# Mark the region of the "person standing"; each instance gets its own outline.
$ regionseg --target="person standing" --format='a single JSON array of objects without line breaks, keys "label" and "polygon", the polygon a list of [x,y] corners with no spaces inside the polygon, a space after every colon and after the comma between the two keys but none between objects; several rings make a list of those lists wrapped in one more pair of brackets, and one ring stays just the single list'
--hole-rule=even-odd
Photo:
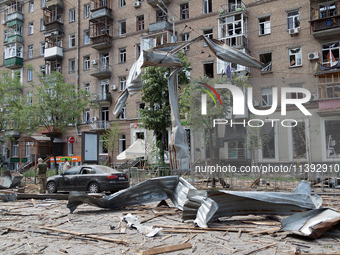
[{"label": "person standing", "polygon": [[64,158],[63,172],[64,172],[70,168],[70,164],[67,160],[67,158]]},{"label": "person standing", "polygon": [[39,158],[38,160],[37,171],[37,175],[39,186],[39,191],[41,194],[45,194],[46,192],[46,173],[48,170],[48,165],[44,162],[43,162],[42,158]]}]

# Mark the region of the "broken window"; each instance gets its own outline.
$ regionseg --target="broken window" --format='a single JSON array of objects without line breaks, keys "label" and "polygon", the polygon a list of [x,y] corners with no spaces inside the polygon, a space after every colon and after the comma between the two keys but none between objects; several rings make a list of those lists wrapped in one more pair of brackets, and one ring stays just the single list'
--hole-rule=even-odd
[{"label": "broken window", "polygon": [[[293,92],[290,93],[290,98],[293,99],[300,99],[304,97],[303,93]],[[290,87],[301,88],[302,88],[302,84],[293,84],[295,85],[290,85]]]},{"label": "broken window", "polygon": [[[307,157],[306,142],[307,144],[306,137],[305,126],[305,122],[303,121],[297,122],[297,125],[291,129],[292,131],[293,157],[295,159],[306,159]],[[292,125],[294,124],[293,122]]]},{"label": "broken window", "polygon": [[264,35],[269,34],[271,33],[270,20],[270,16],[267,17],[263,18],[260,18],[259,21],[259,35]]},{"label": "broken window", "polygon": [[212,11],[212,0],[203,0],[203,14],[211,13]]},{"label": "broken window", "polygon": [[273,71],[272,70],[272,53],[270,52],[271,53],[266,53],[260,54],[260,61],[265,64],[264,65],[261,70],[263,72]]},{"label": "broken window", "polygon": [[[167,14],[162,11],[163,10],[160,10],[156,11],[156,22],[165,21],[167,21]],[[168,11],[166,10],[165,10],[166,12]]]},{"label": "broken window", "polygon": [[300,66],[302,65],[302,61],[301,48],[293,48],[295,49],[290,49],[289,52],[289,66],[291,67]]},{"label": "broken window", "polygon": [[262,107],[267,107],[272,105],[272,88],[263,88],[265,89],[261,89],[261,103]]},{"label": "broken window", "polygon": [[189,17],[189,4],[187,3],[180,5],[180,18],[181,20],[188,19]]},{"label": "broken window", "polygon": [[339,158],[340,156],[340,132],[339,134],[340,126],[340,121],[336,120],[328,120],[326,121],[325,122],[325,130],[326,148],[326,152],[327,158]]},{"label": "broken window", "polygon": [[126,150],[126,138],[125,134],[121,134],[119,137],[119,153],[120,153]]},{"label": "broken window", "polygon": [[330,67],[334,66],[339,60],[339,58],[340,46],[338,40],[337,42],[322,44],[322,62],[324,66]]},{"label": "broken window", "polygon": [[214,78],[214,70],[213,63],[206,63],[208,64],[204,64],[204,72],[205,76],[206,76],[210,78]]},{"label": "broken window", "polygon": [[288,29],[297,28],[301,27],[300,26],[300,23],[299,10],[297,10],[293,11],[287,12],[287,23]]},{"label": "broken window", "polygon": [[[213,37],[213,29],[207,29],[209,30],[204,30],[203,33],[204,37],[212,39]],[[204,46],[208,46],[207,45],[204,40]]]},{"label": "broken window", "polygon": [[338,15],[337,6],[336,2],[334,1],[335,2],[331,2],[320,4],[319,7],[320,18],[324,18]]}]

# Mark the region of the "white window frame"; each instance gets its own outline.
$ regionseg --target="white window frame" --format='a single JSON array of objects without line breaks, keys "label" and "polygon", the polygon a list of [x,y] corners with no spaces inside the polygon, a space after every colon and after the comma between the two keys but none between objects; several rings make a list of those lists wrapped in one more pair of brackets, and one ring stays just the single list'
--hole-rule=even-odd
[{"label": "white window frame", "polygon": [[89,123],[91,121],[90,116],[90,110],[89,109],[85,109],[83,119],[84,117],[83,122],[84,123]]},{"label": "white window frame", "polygon": [[[84,30],[84,44],[89,44],[90,42],[90,34],[89,30]],[[87,41],[86,39],[87,37]]]},{"label": "white window frame", "polygon": [[84,56],[84,70],[90,70],[90,63],[91,59],[90,61],[90,56]]},{"label": "white window frame", "polygon": [[44,55],[45,51],[45,42],[40,42],[40,55]]},{"label": "white window frame", "polygon": [[126,47],[122,48],[120,48],[119,51],[119,63],[126,63],[127,59],[126,56],[127,54]]},{"label": "white window frame", "polygon": [[138,138],[137,137],[137,133],[144,133],[144,142],[146,139],[146,129],[138,128],[134,128],[133,131],[133,142],[132,140],[133,144]]},{"label": "white window frame", "polygon": [[[119,153],[124,152],[122,151],[126,150],[126,135],[124,134],[120,134],[119,137],[119,146],[118,150],[119,148]],[[123,141],[125,144],[125,149],[122,147],[124,147],[123,145]]]},{"label": "white window frame", "polygon": [[126,76],[121,76],[123,77],[119,77],[119,91],[122,91],[126,89],[126,79],[127,81]]},{"label": "white window frame", "polygon": [[[273,88],[266,88],[262,88],[261,91],[261,106],[264,107],[268,107],[272,106],[273,96]],[[267,98],[267,102],[264,101],[263,96],[266,96]],[[269,94],[269,89],[272,91]],[[271,104],[270,102],[271,100]]]},{"label": "white window frame", "polygon": [[[302,66],[302,51],[300,47],[295,48],[289,49],[289,67],[295,67]],[[295,51],[293,50],[299,50],[299,51],[295,53],[291,51]],[[294,64],[291,64],[293,60],[294,60]],[[295,59],[293,59],[291,61],[291,57]]]},{"label": "white window frame", "polygon": [[258,151],[259,158],[259,162],[278,162],[279,160],[279,148],[278,143],[279,139],[278,136],[278,123],[280,122],[273,122],[276,123],[274,127],[274,141],[275,157],[271,159],[269,158],[263,158],[263,153],[262,148],[259,148]]},{"label": "white window frame", "polygon": [[[298,28],[300,28],[300,11],[298,10],[289,10],[291,11],[287,11],[287,29]],[[290,27],[290,24],[292,24],[292,27]],[[297,14],[294,13],[298,12],[297,13]]]},{"label": "white window frame", "polygon": [[326,135],[325,122],[328,121],[339,121],[339,118],[337,117],[331,116],[333,117],[324,117],[320,118],[320,130],[321,140],[322,150],[321,148],[322,156],[322,161],[335,162],[340,162],[340,157],[328,157],[327,146],[326,139]]},{"label": "white window frame", "polygon": [[75,22],[75,8],[71,8],[73,9],[69,9],[69,23]]},{"label": "white window frame", "polygon": [[[269,16],[265,16],[267,17],[262,17],[258,19],[259,25],[259,35],[266,35],[271,33],[271,17]],[[269,22],[268,19],[266,22],[265,18],[266,19],[269,18]],[[263,29],[263,33],[261,32]]]},{"label": "white window frame", "polygon": [[29,45],[28,48],[28,58],[33,58],[33,45]]},{"label": "white window frame", "polygon": [[40,31],[45,31],[46,27],[44,25],[44,19],[40,19]]},{"label": "white window frame", "polygon": [[[306,148],[307,158],[300,158],[299,161],[306,162],[307,162],[310,155],[310,148],[311,143],[309,135],[309,120],[307,119],[296,119],[297,122],[304,122],[305,124],[305,130]],[[293,151],[293,128],[290,127],[288,133],[288,149],[290,163],[298,160],[297,158],[294,158]],[[295,126],[295,122],[291,122],[292,127],[294,124]],[[309,146],[308,144],[309,142]]]},{"label": "white window frame", "polygon": [[[122,37],[126,36],[126,28],[127,30],[126,23],[126,19],[124,20],[119,21],[119,36]],[[125,30],[125,32],[121,31],[123,30],[123,27]],[[122,25],[125,24],[124,26]],[[124,27],[125,26],[125,29]]]},{"label": "white window frame", "polygon": [[25,153],[26,157],[29,157],[30,155],[31,142],[26,142],[25,145]]},{"label": "white window frame", "polygon": [[90,83],[84,83],[84,90],[87,90],[85,91],[90,92]]},{"label": "white window frame", "polygon": [[90,4],[84,4],[84,19],[89,18],[90,14]]},{"label": "white window frame", "polygon": [[126,0],[119,0],[119,8],[127,6],[126,5]]},{"label": "white window frame", "polygon": [[27,105],[31,105],[33,101],[32,94],[32,92],[27,92],[26,95],[26,99]]},{"label": "white window frame", "polygon": [[69,62],[69,73],[74,73],[75,71],[75,59],[70,59]]},{"label": "white window frame", "polygon": [[[205,38],[209,38],[212,39],[213,37],[213,29],[212,28],[210,29],[203,30],[203,34]],[[203,44],[204,47],[208,46],[204,40],[204,46]],[[205,32],[210,31],[211,29],[211,33],[207,33]]]},{"label": "white window frame", "polygon": [[212,12],[212,10],[210,10],[210,5],[212,8],[212,0],[203,0],[203,14],[207,14]]},{"label": "white window frame", "polygon": [[46,6],[46,0],[41,0],[41,8],[47,7]]},{"label": "white window frame", "polygon": [[[137,118],[140,118],[141,117],[140,114],[139,110],[141,109],[145,109],[145,107],[146,107],[144,102],[139,102],[137,105]],[[144,108],[142,108],[140,107],[142,103],[143,105],[144,103]]]},{"label": "white window frame", "polygon": [[19,145],[18,141],[14,140],[16,141],[12,141],[12,157],[18,157],[19,155],[18,156],[19,149]]},{"label": "white window frame", "polygon": [[30,0],[32,1],[29,1],[29,8],[28,12],[31,13],[34,11],[34,0]]},{"label": "white window frame", "polygon": [[123,108],[122,106],[121,114],[120,112],[119,119],[124,120],[122,119],[126,119],[126,106],[124,106]]},{"label": "white window frame", "polygon": [[31,69],[27,69],[27,81],[32,81],[33,79],[33,70]]},{"label": "white window frame", "polygon": [[[181,40],[182,42],[187,41],[189,41],[190,34],[189,33],[185,33],[181,35]],[[186,50],[190,50],[190,46],[187,46],[182,49]]]},{"label": "white window frame", "polygon": [[33,22],[29,22],[28,25],[28,35],[32,35],[34,32],[34,23]]},{"label": "white window frame", "polygon": [[[69,48],[74,48],[76,45],[76,39],[75,34],[70,34],[69,37]],[[72,46],[72,45],[74,41],[74,46]]]},{"label": "white window frame", "polygon": [[73,143],[70,143],[69,140],[69,136],[67,139],[68,143],[68,147],[67,150],[68,156],[73,156]]}]

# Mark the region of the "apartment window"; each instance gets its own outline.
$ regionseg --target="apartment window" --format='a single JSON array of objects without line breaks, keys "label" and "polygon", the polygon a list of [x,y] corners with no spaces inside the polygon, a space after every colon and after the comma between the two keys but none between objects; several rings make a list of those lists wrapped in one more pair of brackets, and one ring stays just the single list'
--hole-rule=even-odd
[{"label": "apartment window", "polygon": [[44,19],[40,19],[40,31],[44,31],[46,29],[44,25]]},{"label": "apartment window", "polygon": [[68,144],[68,156],[73,156],[73,143],[70,143],[69,140],[70,137],[67,138]]},{"label": "apartment window", "polygon": [[327,158],[339,158],[340,156],[340,145],[339,147],[340,135],[339,131],[340,129],[340,121],[338,120],[326,120],[325,123],[325,136],[324,138],[326,142],[326,152]]},{"label": "apartment window", "polygon": [[327,44],[322,44],[322,64],[327,67],[331,67],[335,65],[339,61],[340,51],[340,45],[339,41],[335,41],[337,42],[325,43]]},{"label": "apartment window", "polygon": [[140,115],[140,110],[139,112],[140,109],[144,109],[145,107],[145,103],[139,103],[138,105],[138,111],[137,109],[138,114],[138,118],[142,117]]},{"label": "apartment window", "polygon": [[89,123],[90,121],[90,110],[89,109],[85,109],[84,114],[84,123]]},{"label": "apartment window", "polygon": [[[182,42],[187,41],[189,41],[189,33],[186,33],[181,35],[181,40]],[[190,48],[190,46],[187,46],[183,49],[185,50],[189,50]]]},{"label": "apartment window", "polygon": [[44,78],[46,74],[46,66],[44,65],[45,66],[40,66],[40,73]]},{"label": "apartment window", "polygon": [[71,48],[75,47],[76,43],[75,42],[76,38],[75,40],[75,34],[71,34],[73,35],[69,35],[69,48]]},{"label": "apartment window", "polygon": [[4,42],[7,42],[8,38],[8,34],[9,34],[8,30],[4,30]]},{"label": "apartment window", "polygon": [[136,59],[138,59],[141,53],[141,45],[140,44],[136,44]]},{"label": "apartment window", "polygon": [[32,69],[28,69],[27,72],[27,79],[28,81],[32,81],[33,79],[33,70]]},{"label": "apartment window", "polygon": [[[306,133],[305,122],[303,121],[299,121],[296,126],[292,127],[291,130],[292,134],[293,156],[294,159],[307,159],[306,141]],[[296,123],[292,123],[293,126]]]},{"label": "apartment window", "polygon": [[136,29],[137,31],[144,30],[144,15],[139,16],[137,18]]},{"label": "apartment window", "polygon": [[28,48],[28,58],[33,58],[33,45],[29,45]]},{"label": "apartment window", "polygon": [[40,55],[44,55],[45,51],[45,42],[41,42],[40,45]]},{"label": "apartment window", "polygon": [[180,5],[180,18],[181,20],[188,19],[189,17],[189,4],[187,3]]},{"label": "apartment window", "polygon": [[319,8],[320,18],[323,18],[330,17],[338,15],[338,11],[337,4],[339,4],[334,1],[332,2],[330,1],[325,3],[319,4]]},{"label": "apartment window", "polygon": [[123,7],[126,6],[126,0],[119,0],[119,7]]},{"label": "apartment window", "polygon": [[32,92],[27,92],[26,95],[26,100],[28,105],[31,105],[33,101],[32,98]]},{"label": "apartment window", "polygon": [[271,72],[272,70],[272,53],[270,52],[271,53],[266,53],[260,54],[260,61],[265,64],[264,65],[261,70],[263,72]]},{"label": "apartment window", "polygon": [[75,9],[73,8],[74,9],[70,9],[69,12],[69,22],[72,23],[70,22],[75,22]]},{"label": "apartment window", "polygon": [[271,33],[270,20],[270,16],[263,18],[259,18],[259,35],[264,35],[269,34]]},{"label": "apartment window", "polygon": [[75,71],[75,59],[71,59],[70,61],[69,59],[69,73],[74,73]]},{"label": "apartment window", "polygon": [[119,49],[119,63],[123,63],[126,62],[126,48],[123,48]]},{"label": "apartment window", "polygon": [[287,12],[287,25],[288,27],[286,28],[290,29],[295,28],[299,28],[300,26],[300,21],[299,10],[297,10],[293,11]]},{"label": "apartment window", "polygon": [[276,139],[275,129],[276,123],[266,123],[262,126],[261,131],[261,135],[264,139],[263,142],[264,144],[262,148],[262,158],[265,159],[275,159],[276,157]]},{"label": "apartment window", "polygon": [[30,147],[31,143],[30,142],[26,142],[25,151],[26,149],[26,157],[29,157],[30,155],[30,149],[31,145]]},{"label": "apartment window", "polygon": [[119,80],[119,91],[122,91],[126,89],[126,77],[124,76],[125,77],[120,77]]},{"label": "apartment window", "polygon": [[126,150],[126,138],[125,134],[121,134],[119,137],[119,153],[120,153]]},{"label": "apartment window", "polygon": [[203,14],[211,13],[212,11],[212,0],[203,0]]},{"label": "apartment window", "polygon": [[[291,92],[290,94],[290,98],[293,99],[300,99],[304,97],[304,94],[302,93],[295,92]],[[302,83],[298,84],[289,85],[291,86],[289,87],[298,88],[302,88]]]},{"label": "apartment window", "polygon": [[267,107],[272,105],[272,88],[263,88],[265,89],[261,89],[261,103],[262,107]]},{"label": "apartment window", "polygon": [[119,116],[120,119],[126,119],[126,107],[125,105],[122,109],[122,110]]},{"label": "apartment window", "polygon": [[46,5],[46,0],[41,0],[41,8],[44,8]]},{"label": "apartment window", "polygon": [[214,68],[213,63],[207,63],[205,64],[204,65],[204,72],[205,76],[206,76],[210,78],[214,78]]},{"label": "apartment window", "polygon": [[90,15],[90,4],[85,4],[84,7],[84,19],[88,18]]},{"label": "apartment window", "polygon": [[29,13],[32,13],[34,10],[34,1],[30,1],[29,4]]},{"label": "apartment window", "polygon": [[29,22],[31,23],[28,23],[28,35],[32,35],[34,30],[33,22]]},{"label": "apartment window", "polygon": [[89,70],[90,68],[90,56],[85,56],[84,59],[84,70]]},{"label": "apartment window", "polygon": [[17,141],[12,141],[12,157],[18,157],[18,152],[19,142]]},{"label": "apartment window", "polygon": [[119,21],[119,36],[125,36],[126,34],[126,20],[121,20],[123,21]]},{"label": "apartment window", "polygon": [[84,83],[84,90],[87,90],[85,91],[90,92],[90,83]]},{"label": "apartment window", "polygon": [[[157,10],[156,13],[156,22],[165,21],[167,21],[167,14],[165,13],[161,10]],[[167,10],[166,11],[167,13]]]},{"label": "apartment window", "polygon": [[301,52],[301,48],[296,48],[292,49],[289,49],[289,64],[290,62],[289,66],[291,67],[302,66],[302,59]]},{"label": "apartment window", "polygon": [[85,30],[84,33],[84,44],[89,44],[90,43],[89,30]]},{"label": "apartment window", "polygon": [[[204,30],[203,33],[204,37],[212,39],[213,37],[213,29],[206,29],[208,30]],[[204,40],[204,46],[207,46],[206,42]]]},{"label": "apartment window", "polygon": [[103,128],[106,128],[107,126],[107,124],[106,124],[109,120],[109,108],[107,107],[102,107],[101,118],[103,122],[102,125],[103,123]]}]

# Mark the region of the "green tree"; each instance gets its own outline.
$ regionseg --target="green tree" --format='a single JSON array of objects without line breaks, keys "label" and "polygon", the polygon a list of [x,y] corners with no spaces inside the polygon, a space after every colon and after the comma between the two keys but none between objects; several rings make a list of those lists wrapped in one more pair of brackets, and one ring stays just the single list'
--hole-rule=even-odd
[{"label": "green tree", "polygon": [[63,75],[59,72],[53,72],[45,77],[39,75],[39,84],[31,83],[31,93],[27,96],[22,96],[21,100],[18,99],[15,110],[15,116],[13,116],[14,122],[18,124],[17,128],[20,133],[30,134],[39,130],[46,130],[51,142],[52,154],[55,160],[54,141],[58,133],[65,133],[68,129],[73,127],[81,122],[81,117],[84,111],[89,105],[91,101],[88,92],[82,89],[78,89],[75,84],[68,84],[63,81]]},{"label": "green tree", "polygon": [[106,130],[103,136],[103,141],[104,139],[103,146],[105,150],[111,151],[111,158],[113,162],[113,158],[115,146],[119,139],[119,135],[121,134],[121,130],[119,127],[118,123],[117,122],[112,125],[110,125],[110,129],[106,129]]},{"label": "green tree", "polygon": [[[159,147],[159,161],[161,165],[164,165],[164,154],[166,146],[166,130],[171,124],[171,116],[170,118],[171,111],[169,102],[168,79],[171,72],[171,68],[159,67],[146,67],[142,78],[145,82],[142,89],[142,100],[149,106],[139,110],[141,116],[140,120],[143,124],[143,127],[150,130],[153,130],[157,138],[156,146]],[[182,62],[183,66],[178,76],[178,81],[180,85],[189,84],[190,77],[186,74],[191,71],[190,63],[185,55],[179,53],[178,56]]]}]

